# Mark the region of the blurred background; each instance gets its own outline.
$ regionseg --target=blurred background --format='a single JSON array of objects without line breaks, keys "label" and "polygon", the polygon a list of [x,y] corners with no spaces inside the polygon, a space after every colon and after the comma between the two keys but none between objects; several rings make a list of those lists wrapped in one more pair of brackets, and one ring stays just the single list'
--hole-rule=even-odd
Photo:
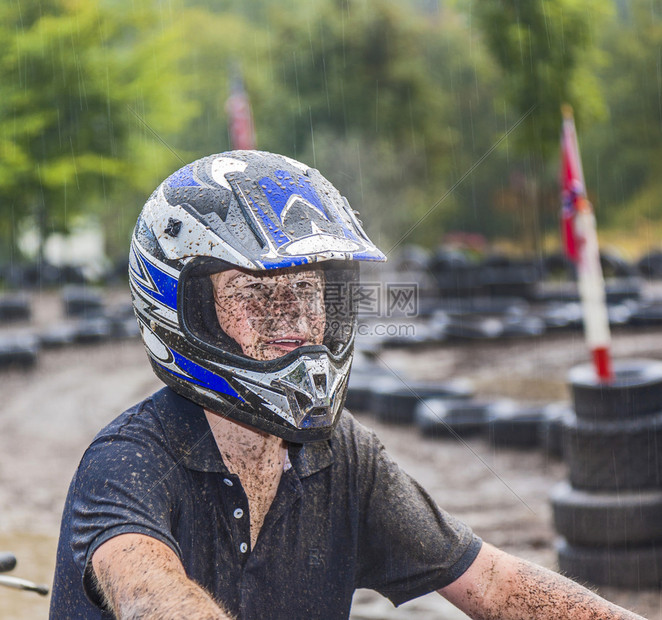
[{"label": "blurred background", "polygon": [[378,246],[389,250],[434,206],[424,222],[406,235],[406,241],[434,249],[453,231],[480,233],[490,245],[534,256],[558,246],[558,150],[561,103],[574,105],[589,194],[597,212],[601,241],[634,260],[658,242],[662,211],[659,203],[660,169],[662,3],[652,0],[483,0],[479,2],[444,0],[333,0],[233,1],[169,0],[135,3],[128,0],[7,0],[0,8],[0,263],[4,274],[30,261],[82,265],[88,277],[99,277],[125,258],[129,235],[142,204],[159,181],[186,162],[231,148],[228,120],[230,92],[242,86],[251,104],[257,147],[286,154],[319,168],[346,194]]},{"label": "blurred background", "polygon": [[[565,376],[571,365],[586,361],[574,266],[563,256],[560,232],[559,145],[562,103],[573,106],[589,197],[596,214],[615,356],[662,357],[662,0],[122,0],[6,0],[0,3],[0,410],[0,547],[20,557],[16,574],[48,583],[52,578],[59,519],[69,481],[84,448],[101,426],[160,386],[148,366],[132,314],[126,280],[130,234],[144,202],[162,179],[193,159],[247,144],[291,156],[319,169],[357,208],[370,237],[390,257],[386,269],[369,275],[368,282],[395,284],[403,295],[415,290],[415,306],[395,303],[388,313],[367,312],[356,365],[369,387],[375,383],[372,364],[413,381],[472,380],[464,395],[484,399],[507,397],[536,407],[569,400]],[[438,500],[492,543],[556,569],[548,491],[567,474],[562,458],[531,440],[524,453],[479,437],[440,443],[378,414],[362,420],[376,428],[391,452]],[[352,618],[461,618],[435,599],[397,609],[364,592],[358,595]],[[0,593],[0,618],[46,617],[48,600],[4,589]],[[606,591],[614,601],[662,620],[659,591]]]}]

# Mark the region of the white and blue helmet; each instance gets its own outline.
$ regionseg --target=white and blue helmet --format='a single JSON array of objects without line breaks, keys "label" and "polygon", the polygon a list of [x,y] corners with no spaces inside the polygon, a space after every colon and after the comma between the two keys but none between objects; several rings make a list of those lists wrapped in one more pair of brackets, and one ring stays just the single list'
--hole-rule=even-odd
[{"label": "white and blue helmet", "polygon": [[[356,318],[351,291],[358,278],[358,261],[382,261],[386,258],[367,237],[348,202],[317,170],[284,156],[259,151],[234,151],[207,156],[181,168],[161,183],[144,206],[132,236],[129,272],[131,293],[144,344],[156,375],[175,391],[210,410],[296,443],[329,438],[342,411],[353,354]],[[260,271],[310,265],[321,262],[325,275],[326,324],[323,344],[300,347],[274,360],[260,361],[244,356],[237,344],[222,331],[215,314],[210,274],[231,268]]]}]

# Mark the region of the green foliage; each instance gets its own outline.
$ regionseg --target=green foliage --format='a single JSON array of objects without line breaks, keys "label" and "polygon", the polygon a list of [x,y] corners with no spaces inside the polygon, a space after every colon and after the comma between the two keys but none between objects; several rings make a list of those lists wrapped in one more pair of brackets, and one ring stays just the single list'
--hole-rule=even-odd
[{"label": "green foliage", "polygon": [[514,141],[522,154],[536,153],[545,160],[557,149],[560,120],[560,107],[564,102],[573,105],[578,118],[602,113],[598,84],[588,69],[595,58],[595,35],[611,6],[602,0],[479,0],[473,4],[474,14],[488,46],[503,71],[503,84],[506,95],[515,112],[520,115],[533,108],[532,113]]},{"label": "green foliage", "polygon": [[[399,241],[491,143],[495,132],[492,91],[489,87],[490,61],[479,47],[469,55],[472,35],[459,15],[447,12],[430,16],[389,0],[369,2],[339,2],[323,0],[295,15],[281,13],[272,16],[270,28],[270,59],[279,83],[264,102],[257,100],[255,113],[261,147],[283,151],[312,163],[335,181],[362,214],[370,233],[387,248]],[[426,224],[413,230],[408,240],[437,244],[445,228],[443,221],[451,222],[465,215],[451,193],[426,219]],[[477,89],[477,81],[486,78],[485,90]],[[478,218],[486,213],[482,198]]]},{"label": "green foliage", "polygon": [[626,226],[642,219],[662,220],[662,201],[658,199],[662,172],[662,117],[660,113],[660,50],[662,46],[662,1],[632,0],[628,12],[618,20],[613,20],[604,31],[601,42],[609,61],[602,68],[598,77],[608,88],[608,116],[605,121],[590,128],[586,135],[584,150],[588,163],[585,167],[587,182],[593,189],[604,220],[619,226]]},{"label": "green foliage", "polygon": [[[425,0],[301,0],[240,2],[236,0],[150,0],[8,0],[0,6],[0,236],[4,255],[11,253],[18,229],[35,222],[44,232],[66,230],[80,216],[94,215],[103,225],[111,254],[125,255],[128,234],[147,195],[168,174],[192,159],[229,148],[226,107],[231,71],[239,67],[252,104],[259,148],[284,153],[315,165],[338,186],[361,212],[370,234],[387,250],[402,239],[434,246],[452,228],[514,238],[529,248],[538,228],[556,227],[558,196],[556,173],[561,102],[570,102],[575,109],[588,186],[595,199],[600,222],[626,222],[624,201],[640,220],[662,218],[655,200],[662,172],[659,50],[662,46],[662,0],[632,0],[616,12],[612,0],[493,0],[429,2]],[[505,139],[504,134],[532,107],[535,111]]]},{"label": "green foliage", "polygon": [[4,247],[7,253],[15,243],[18,224],[32,217],[44,236],[50,231],[66,231],[76,216],[98,203],[117,185],[125,187],[140,179],[134,143],[137,122],[130,110],[174,128],[187,111],[172,95],[152,62],[145,62],[145,56],[150,53],[167,65],[171,48],[163,31],[152,34],[153,12],[146,10],[118,11],[95,2],[79,0],[49,0],[24,2],[14,1],[0,4],[0,219],[3,223]]}]

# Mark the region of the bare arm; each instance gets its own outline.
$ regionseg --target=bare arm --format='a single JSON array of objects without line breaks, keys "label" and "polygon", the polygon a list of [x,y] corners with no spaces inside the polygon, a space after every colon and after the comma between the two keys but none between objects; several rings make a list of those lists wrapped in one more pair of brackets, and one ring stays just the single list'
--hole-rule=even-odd
[{"label": "bare arm", "polygon": [[459,579],[438,592],[475,620],[634,620],[642,620],[642,617],[610,603],[584,587],[558,574],[510,555],[485,543],[474,563]]},{"label": "bare arm", "polygon": [[92,564],[99,588],[113,613],[120,620],[145,619],[163,620],[185,618],[189,620],[231,620],[230,616],[223,611],[207,592],[188,578],[178,557],[168,546],[153,538],[139,534],[122,534],[103,543],[95,552],[92,558]]}]

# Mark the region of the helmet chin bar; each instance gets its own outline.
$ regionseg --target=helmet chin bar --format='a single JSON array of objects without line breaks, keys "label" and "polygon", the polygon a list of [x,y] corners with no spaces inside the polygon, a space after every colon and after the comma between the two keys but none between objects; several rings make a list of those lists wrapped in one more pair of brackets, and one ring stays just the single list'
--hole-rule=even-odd
[{"label": "helmet chin bar", "polygon": [[324,427],[332,425],[338,411],[336,395],[342,392],[343,383],[348,375],[350,361],[346,360],[345,364],[338,368],[331,364],[327,355],[318,353],[315,357],[304,355],[288,375],[272,381],[272,386],[282,389],[287,396],[296,428]]},{"label": "helmet chin bar", "polygon": [[[352,361],[352,355],[346,356],[342,361],[336,362],[324,351],[308,351],[302,353],[285,367],[277,371],[267,372],[260,372],[248,370],[234,371],[235,386],[245,399],[257,408],[265,407],[286,421],[297,430],[332,428],[342,406],[342,397]],[[220,367],[231,371],[222,364],[214,364]]]}]

